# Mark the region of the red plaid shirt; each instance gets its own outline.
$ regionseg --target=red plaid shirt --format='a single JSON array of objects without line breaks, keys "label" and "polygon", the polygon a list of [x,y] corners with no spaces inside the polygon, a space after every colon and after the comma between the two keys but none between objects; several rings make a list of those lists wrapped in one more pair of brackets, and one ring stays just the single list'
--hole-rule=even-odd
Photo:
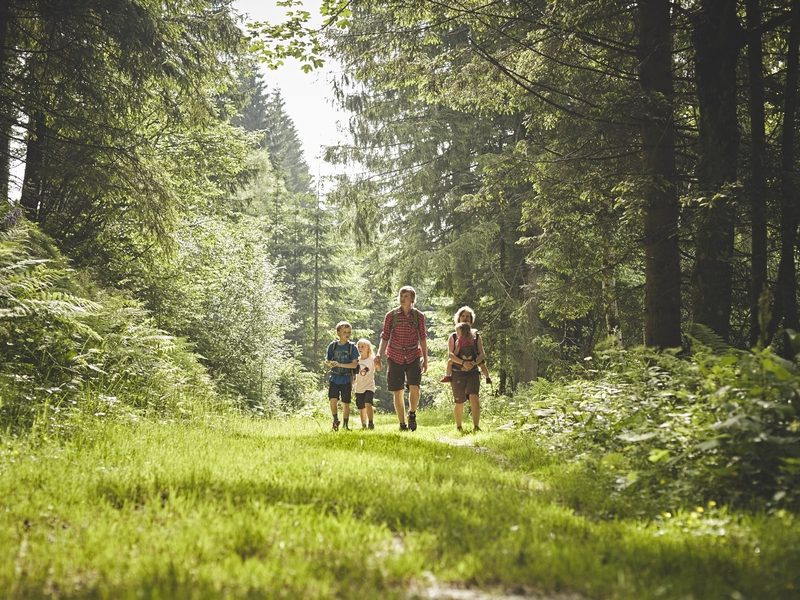
[{"label": "red plaid shirt", "polygon": [[[419,342],[427,338],[425,324],[425,318],[423,313],[417,310],[418,320],[418,333],[415,329],[414,324],[415,319],[410,312],[407,316],[401,309],[393,309],[386,314],[381,338],[388,341],[386,349],[386,356],[395,363],[402,364],[408,364],[422,357],[422,353]],[[392,326],[394,314],[398,310],[397,323],[392,331]]]}]

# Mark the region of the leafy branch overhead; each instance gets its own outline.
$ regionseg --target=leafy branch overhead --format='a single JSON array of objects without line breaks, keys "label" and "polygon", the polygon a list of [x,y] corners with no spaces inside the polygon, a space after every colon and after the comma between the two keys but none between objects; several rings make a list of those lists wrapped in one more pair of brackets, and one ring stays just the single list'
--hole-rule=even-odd
[{"label": "leafy branch overhead", "polygon": [[321,7],[322,24],[318,27],[312,26],[312,14],[303,8],[303,0],[281,0],[275,4],[285,9],[285,19],[278,23],[256,21],[246,24],[250,38],[250,50],[254,53],[271,69],[276,69],[283,65],[286,59],[293,58],[300,62],[300,68],[307,73],[323,66],[325,50],[320,36],[329,28],[346,29],[350,23],[351,13],[349,0],[324,0]]}]

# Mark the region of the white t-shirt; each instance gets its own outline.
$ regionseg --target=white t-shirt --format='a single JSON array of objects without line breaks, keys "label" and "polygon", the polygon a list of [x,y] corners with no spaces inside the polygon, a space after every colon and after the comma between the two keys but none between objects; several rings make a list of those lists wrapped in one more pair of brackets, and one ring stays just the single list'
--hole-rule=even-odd
[{"label": "white t-shirt", "polygon": [[367,358],[363,358],[359,357],[358,362],[358,369],[355,380],[355,393],[362,393],[366,391],[375,391],[375,360],[373,355]]}]

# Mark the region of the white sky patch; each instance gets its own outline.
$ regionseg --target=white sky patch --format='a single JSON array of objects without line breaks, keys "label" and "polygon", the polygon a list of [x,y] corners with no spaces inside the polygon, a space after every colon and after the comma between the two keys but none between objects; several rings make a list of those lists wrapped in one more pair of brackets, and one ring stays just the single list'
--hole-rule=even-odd
[{"label": "white sky patch", "polygon": [[[321,188],[327,188],[326,177],[341,171],[342,167],[324,162],[323,157],[326,146],[335,145],[349,139],[345,131],[349,114],[334,105],[332,81],[335,74],[341,69],[341,65],[325,56],[325,66],[305,74],[296,59],[287,59],[284,65],[274,71],[263,66],[261,70],[268,89],[280,88],[285,102],[285,109],[295,124],[311,174],[316,178],[321,175]],[[233,6],[239,13],[248,15],[248,20],[255,21],[282,22],[285,17],[285,9],[277,6],[272,1],[256,0],[235,0]],[[319,13],[322,0],[305,0],[303,7],[312,14],[310,26],[321,26],[322,19]]]}]

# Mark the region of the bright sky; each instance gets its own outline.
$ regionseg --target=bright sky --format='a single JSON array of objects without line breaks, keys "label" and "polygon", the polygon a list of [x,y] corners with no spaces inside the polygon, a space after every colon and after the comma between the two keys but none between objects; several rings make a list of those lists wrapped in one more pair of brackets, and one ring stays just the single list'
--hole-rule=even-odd
[{"label": "bright sky", "polygon": [[[304,148],[306,160],[314,177],[336,173],[335,167],[323,161],[324,146],[333,145],[347,137],[339,130],[347,125],[347,114],[334,107],[333,95],[331,82],[333,75],[341,66],[327,59],[323,68],[307,74],[302,72],[298,62],[292,59],[276,70],[262,69],[265,82],[270,89],[280,88],[285,102],[286,111],[293,120]],[[250,20],[277,22],[283,20],[284,9],[276,6],[273,0],[235,0],[232,5],[240,13],[249,15]],[[304,6],[312,15],[312,25],[318,25],[322,22],[319,13],[321,0],[304,0]]]}]

